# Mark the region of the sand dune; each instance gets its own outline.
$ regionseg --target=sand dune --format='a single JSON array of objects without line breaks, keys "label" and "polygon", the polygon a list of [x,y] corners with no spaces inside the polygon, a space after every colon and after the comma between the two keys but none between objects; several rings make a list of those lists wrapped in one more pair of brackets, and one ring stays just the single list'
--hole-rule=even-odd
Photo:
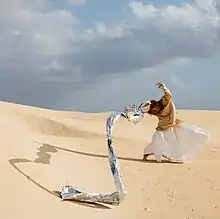
[{"label": "sand dune", "polygon": [[105,134],[105,120],[109,113],[97,114],[92,114],[76,112],[65,112],[49,110],[9,103],[0,102],[0,123],[1,127],[0,150],[0,164],[1,178],[0,183],[2,190],[0,204],[1,218],[10,219],[71,218],[114,219],[163,219],[182,219],[186,218],[201,219],[220,219],[220,145],[219,134],[220,124],[220,112],[212,111],[179,111],[180,117],[186,122],[198,125],[211,133],[211,137],[204,150],[196,159],[184,164],[157,163],[153,161],[141,162],[143,147],[149,142],[154,129],[156,120],[152,117],[148,116],[139,124],[135,126],[122,119],[117,122],[114,132],[117,154],[120,158],[120,165],[124,183],[127,194],[124,201],[118,206],[109,206],[100,204],[92,205],[81,203],[61,201],[54,191],[60,190],[63,185],[67,183],[89,191],[111,192],[115,190],[113,179],[108,164]]}]

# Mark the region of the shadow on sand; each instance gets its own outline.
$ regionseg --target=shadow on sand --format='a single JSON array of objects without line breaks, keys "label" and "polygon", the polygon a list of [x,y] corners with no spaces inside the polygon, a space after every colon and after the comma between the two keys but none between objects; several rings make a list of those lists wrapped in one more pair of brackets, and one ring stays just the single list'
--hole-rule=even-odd
[{"label": "shadow on sand", "polygon": [[[46,147],[51,150],[58,150],[68,152],[85,156],[99,158],[104,158],[108,159],[109,157],[106,155],[102,154],[98,154],[86,152],[74,150],[72,149],[68,149],[57,146],[52,145],[38,142],[34,141],[37,143],[43,145],[43,147]],[[124,157],[118,156],[119,160],[129,161],[134,162],[146,163],[150,163],[161,164],[156,162],[158,161],[154,160],[150,160],[150,159],[144,161],[143,159],[133,158]],[[179,163],[173,163],[167,160],[162,160],[161,163],[177,164]]]},{"label": "shadow on sand", "polygon": [[[22,163],[33,163],[50,164],[50,159],[52,155],[47,153],[57,153],[58,151],[59,150],[72,153],[81,155],[86,156],[100,158],[104,158],[108,159],[108,155],[97,154],[79,151],[70,149],[62,148],[58,146],[55,146],[38,142],[35,142],[41,145],[37,150],[38,150],[36,159],[32,161],[26,158],[13,158],[9,160],[10,165],[22,175],[37,186],[46,192],[58,198],[60,198],[60,192],[58,191],[52,191],[48,189],[36,181],[20,169],[17,164]],[[81,202],[72,200],[68,202],[72,202],[81,205],[94,208],[111,209],[111,208],[105,205],[97,203],[93,203]],[[156,160],[151,160],[143,161],[142,159],[132,158],[123,157],[119,157],[120,160],[131,161],[131,162],[152,163],[157,163]],[[166,160],[162,160],[162,163],[170,163],[170,162]]]},{"label": "shadow on sand", "polygon": [[[52,195],[60,199],[60,192],[58,191],[52,191],[48,189],[32,178],[20,169],[18,166],[19,163],[33,163],[50,164],[50,161],[51,155],[47,153],[56,153],[57,151],[57,149],[46,144],[43,144],[39,149],[38,147],[37,157],[34,161],[24,158],[13,158],[9,160],[9,164],[23,176],[38,187],[51,195]],[[83,202],[71,200],[64,200],[70,202],[84,206],[93,208],[110,209],[112,209],[111,208],[105,205],[98,203],[93,203]]]}]

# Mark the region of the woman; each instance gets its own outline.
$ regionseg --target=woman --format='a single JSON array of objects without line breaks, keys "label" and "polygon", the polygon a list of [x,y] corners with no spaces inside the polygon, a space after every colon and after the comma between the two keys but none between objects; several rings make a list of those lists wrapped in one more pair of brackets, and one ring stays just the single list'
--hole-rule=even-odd
[{"label": "woman", "polygon": [[139,107],[143,114],[146,113],[157,117],[159,121],[151,142],[144,150],[144,154],[143,159],[146,160],[149,155],[155,155],[157,162],[161,162],[161,158],[164,157],[171,161],[178,162],[183,162],[188,159],[196,155],[202,149],[209,135],[206,131],[192,125],[187,125],[178,119],[176,119],[176,111],[175,106],[172,100],[172,94],[167,88],[164,83],[160,82],[156,84],[158,88],[163,89],[164,93],[163,97],[159,101],[153,100],[141,103]]}]

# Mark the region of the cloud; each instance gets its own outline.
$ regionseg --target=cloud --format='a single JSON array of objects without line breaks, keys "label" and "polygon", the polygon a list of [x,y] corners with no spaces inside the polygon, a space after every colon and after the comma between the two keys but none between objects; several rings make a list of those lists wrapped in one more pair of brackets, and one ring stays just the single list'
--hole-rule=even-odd
[{"label": "cloud", "polygon": [[207,9],[209,10],[210,7],[214,7],[218,6],[219,2],[219,0],[195,0],[196,5],[202,9],[206,10]]},{"label": "cloud", "polygon": [[[25,1],[19,1],[22,3],[20,7],[16,6],[10,22],[5,21],[11,16],[6,12],[1,21],[1,48],[3,48],[1,56],[17,59],[19,52],[33,64],[31,61],[36,60],[38,66],[50,65],[56,61],[60,65],[65,64],[69,69],[81,65],[85,75],[90,74],[100,74],[131,71],[157,65],[170,59],[182,57],[190,58],[211,56],[219,52],[220,46],[220,40],[219,33],[220,29],[219,14],[214,8],[207,12],[201,11],[199,8],[193,7],[187,4],[181,7],[173,6],[158,8],[152,5],[145,5],[140,2],[131,2],[129,6],[133,15],[132,22],[124,21],[119,22],[110,26],[103,23],[97,23],[96,28],[83,30],[79,28],[78,21],[69,10],[50,9],[45,0],[31,2]],[[48,11],[41,11],[43,5]]]},{"label": "cloud", "polygon": [[[100,85],[108,77],[115,75],[120,75],[132,77],[132,73],[145,72],[150,75],[151,70],[168,62],[178,60],[190,60],[194,58],[209,57],[218,54],[220,50],[220,13],[214,6],[205,11],[195,5],[169,6],[157,8],[156,6],[135,1],[128,3],[129,11],[126,18],[110,24],[99,21],[94,27],[83,29],[80,25],[80,21],[74,16],[74,12],[66,7],[60,8],[56,1],[36,0],[31,1],[25,0],[1,0],[0,5],[0,68],[3,79],[0,83],[1,91],[0,98],[8,100],[47,107],[54,107],[58,102],[62,102],[64,108],[70,103],[64,103],[62,99],[68,100],[70,95],[77,106],[80,97],[72,95],[76,90],[80,91],[92,84],[99,84],[101,88],[100,93],[106,88]],[[84,3],[86,1],[70,1],[75,4]]]},{"label": "cloud", "polygon": [[73,63],[83,63],[83,72],[90,75],[96,74],[97,76],[109,73],[119,72],[123,73],[157,65],[165,62],[171,59],[178,58],[200,58],[212,56],[220,52],[220,37],[219,33],[220,29],[219,14],[217,10],[213,7],[208,11],[204,11],[194,5],[185,4],[181,7],[176,6],[172,6],[161,8],[157,8],[152,5],[146,5],[141,2],[132,2],[129,4],[132,14],[129,20],[124,20],[112,25],[107,25],[99,22],[95,28],[84,30],[81,36],[81,45],[76,57],[71,57]]},{"label": "cloud", "polygon": [[[182,59],[178,59],[169,61],[164,64],[161,64],[150,68],[146,68],[139,70],[132,71],[125,74],[116,73],[114,74],[107,74],[104,80],[96,79],[99,80],[95,83],[88,83],[85,87],[81,87],[77,89],[73,92],[70,90],[63,98],[59,103],[57,101],[57,106],[63,106],[65,105],[68,109],[72,109],[97,112],[97,111],[120,110],[127,104],[131,104],[135,103],[137,104],[142,101],[152,99],[159,99],[163,93],[154,86],[155,82],[161,80],[165,82],[172,90],[175,94],[175,101],[177,104],[177,106],[185,106],[181,103],[187,103],[187,100],[178,99],[179,97],[183,98],[189,95],[190,87],[184,82],[182,80],[176,72],[176,70],[180,68],[183,69],[189,65],[191,61]],[[184,96],[181,96],[183,92]],[[181,91],[180,93],[177,91]]]},{"label": "cloud", "polygon": [[70,4],[75,5],[85,5],[87,1],[85,0],[68,0]]},{"label": "cloud", "polygon": [[[140,2],[131,2],[129,5],[134,15],[132,23],[127,23],[119,24],[118,29],[120,34],[111,37],[111,39],[101,41],[95,50],[91,49],[93,53],[98,55],[91,58],[92,62],[96,64],[97,56],[103,57],[114,57],[109,60],[106,58],[106,63],[102,65],[110,65],[114,69],[108,68],[106,71],[115,71],[115,67],[122,71],[126,71],[129,69],[134,68],[132,70],[153,66],[164,62],[172,58],[179,57],[185,57],[189,58],[200,57],[207,57],[218,53],[220,48],[220,40],[219,33],[220,29],[219,14],[214,8],[208,12],[201,11],[200,9],[187,5],[180,7],[172,6],[161,8],[157,8],[152,5],[145,5]],[[106,38],[109,38],[109,33],[118,33],[114,30],[117,26],[102,28],[103,32],[96,31],[97,38],[101,36],[104,38],[104,30],[106,30]],[[90,47],[87,47],[87,55],[89,52]],[[120,59],[116,58],[120,55]]]}]

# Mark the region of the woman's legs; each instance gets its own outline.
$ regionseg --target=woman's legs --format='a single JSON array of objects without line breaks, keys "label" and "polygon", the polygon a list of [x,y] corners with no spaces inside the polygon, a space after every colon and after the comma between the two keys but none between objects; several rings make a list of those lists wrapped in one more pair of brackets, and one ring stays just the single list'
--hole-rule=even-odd
[{"label": "woman's legs", "polygon": [[[178,144],[176,145],[175,140],[173,143],[173,140],[177,137],[172,135],[176,133],[169,133],[172,134],[168,136],[169,139],[168,143],[167,141],[168,139],[165,139],[165,134],[167,137],[167,133],[165,132],[155,131],[155,133],[153,134],[151,143],[150,143],[145,147],[144,152],[143,159],[145,162],[150,155],[154,155],[156,158],[157,162],[161,162],[161,159],[164,158],[173,163],[182,163],[184,162],[180,159],[174,159],[170,156],[169,155],[172,150],[173,147],[169,148],[172,144],[175,144],[173,145],[178,147]],[[169,143],[171,143],[171,144],[169,147]]]},{"label": "woman's legs", "polygon": [[161,146],[162,146],[161,142],[161,138],[163,138],[162,133],[158,131],[154,131],[156,132],[153,134],[151,143],[150,143],[145,147],[144,151],[143,160],[147,160],[148,156],[153,155],[156,157],[157,162],[161,162],[161,159],[163,155],[162,153]]},{"label": "woman's legs", "polygon": [[153,155],[155,154],[153,153],[148,153],[143,155],[143,160],[147,160],[148,156]]}]

